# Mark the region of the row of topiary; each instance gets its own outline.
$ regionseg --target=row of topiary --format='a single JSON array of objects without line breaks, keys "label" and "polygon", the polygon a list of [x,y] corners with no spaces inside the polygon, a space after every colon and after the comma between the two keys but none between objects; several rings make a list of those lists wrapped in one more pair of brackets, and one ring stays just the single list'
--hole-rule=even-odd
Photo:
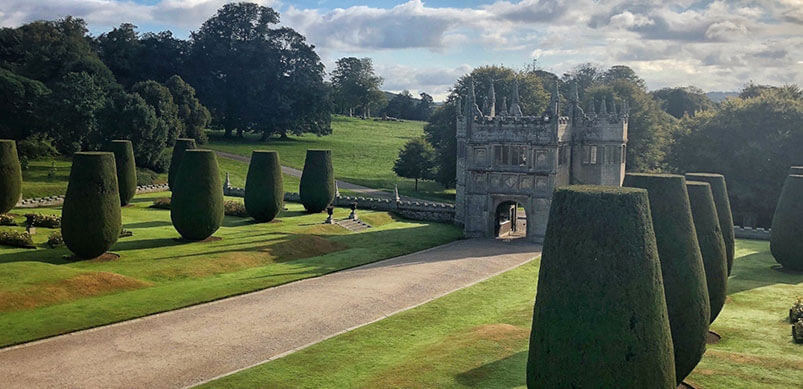
[{"label": "row of topiary", "polygon": [[716,318],[725,302],[727,278],[733,259],[733,230],[724,177],[710,174],[689,174],[690,182],[680,175],[627,174],[624,187],[574,186],[557,189],[553,195],[540,269],[527,368],[528,387],[627,387],[676,388],[695,367],[704,353],[709,326]]},{"label": "row of topiary", "polygon": [[[179,139],[174,149],[169,170],[168,181],[172,194],[169,204],[172,223],[182,237],[192,241],[203,240],[209,237],[220,227],[225,214],[253,217],[258,223],[272,221],[283,208],[283,183],[278,153],[271,151],[254,151],[248,172],[244,208],[238,203],[225,204],[216,156],[213,151],[196,149],[194,139]],[[62,210],[61,226],[62,238],[67,247],[79,258],[94,258],[106,252],[118,239],[122,230],[121,207],[128,204],[136,192],[136,171],[131,141],[113,141],[109,148],[112,152],[80,152],[75,154]],[[300,186],[301,201],[309,212],[321,212],[334,200],[335,192],[330,150],[308,150]],[[0,186],[3,190],[0,200],[0,215],[9,211],[20,198],[22,180],[21,171],[14,141],[1,140],[0,145]],[[25,237],[15,235],[6,238],[17,241]]]}]

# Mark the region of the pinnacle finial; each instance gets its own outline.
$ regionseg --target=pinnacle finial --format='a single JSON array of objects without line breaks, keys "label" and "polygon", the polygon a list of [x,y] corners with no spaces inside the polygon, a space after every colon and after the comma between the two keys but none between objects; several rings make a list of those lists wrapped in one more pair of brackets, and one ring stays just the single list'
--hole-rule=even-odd
[{"label": "pinnacle finial", "polygon": [[493,117],[495,116],[496,109],[495,108],[496,100],[495,93],[494,82],[492,79],[490,83],[488,102],[488,106],[487,111],[488,116]]},{"label": "pinnacle finial", "polygon": [[590,101],[590,106],[591,112],[592,114],[596,114],[595,100],[592,97]]},{"label": "pinnacle finial", "polygon": [[607,109],[606,100],[607,99],[603,98],[600,110],[600,115],[607,115],[608,113]]},{"label": "pinnacle finial", "polygon": [[579,103],[579,98],[577,84],[576,80],[572,82],[571,97],[573,102],[575,103]]},{"label": "pinnacle finial", "polygon": [[503,96],[500,108],[500,116],[504,116],[507,115],[508,111],[507,102],[507,97],[505,96]]},{"label": "pinnacle finial", "polygon": [[611,113],[614,115],[618,114],[617,113],[615,102],[616,101],[612,99],[612,101],[611,106],[612,104]]},{"label": "pinnacle finial", "polygon": [[520,106],[519,87],[519,83],[518,78],[514,78],[513,91],[511,104],[509,112],[511,116],[512,115],[518,117],[522,116],[522,111]]}]

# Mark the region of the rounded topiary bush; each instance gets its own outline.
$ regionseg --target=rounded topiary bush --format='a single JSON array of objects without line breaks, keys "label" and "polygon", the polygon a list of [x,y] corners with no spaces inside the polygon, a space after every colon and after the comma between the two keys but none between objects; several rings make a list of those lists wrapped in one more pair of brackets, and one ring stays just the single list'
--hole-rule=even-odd
[{"label": "rounded topiary bush", "polygon": [[331,156],[331,150],[307,150],[304,167],[300,181],[299,191],[300,201],[308,212],[317,213],[324,210],[331,204],[335,197],[335,182]]},{"label": "rounded topiary bush", "polygon": [[791,175],[803,175],[803,166],[792,166],[790,169],[788,174]]},{"label": "rounded topiary bush", "polygon": [[22,179],[21,167],[18,156],[15,141],[11,140],[0,139],[0,214],[3,214],[11,210],[17,203],[21,197]]},{"label": "rounded topiary bush", "polygon": [[687,188],[696,232],[703,260],[710,305],[710,324],[715,320],[725,303],[727,286],[727,256],[724,241],[718,219],[711,189],[709,183],[693,181],[687,181]]},{"label": "rounded topiary bush", "polygon": [[776,261],[785,268],[796,271],[803,271],[803,175],[789,175],[785,182],[775,210],[774,216],[772,221],[770,243],[771,252]]},{"label": "rounded topiary bush", "polygon": [[193,149],[183,152],[183,160],[177,172],[171,199],[171,219],[175,228],[184,239],[195,241],[203,240],[211,236],[221,226],[224,216],[224,199],[217,161],[215,153],[210,150]]},{"label": "rounded topiary bush", "polygon": [[283,208],[283,198],[284,194],[280,160],[277,151],[253,151],[247,175],[244,198],[245,207],[248,214],[258,222],[268,222],[274,219]]},{"label": "rounded topiary bush", "polygon": [[527,385],[531,388],[611,387],[632,388],[676,388],[672,344],[660,266],[646,192],[640,189],[591,186],[570,186],[557,189],[553,194],[540,267],[527,365]]},{"label": "rounded topiary bush", "polygon": [[136,193],[137,185],[137,178],[135,162],[132,143],[128,140],[113,140],[109,146],[110,151],[114,153],[117,172],[117,176],[121,205],[125,206],[131,201]]},{"label": "rounded topiary bush", "polygon": [[728,275],[731,275],[735,253],[735,237],[733,220],[725,178],[723,175],[710,173],[686,173],[687,179],[695,181],[706,182],[710,184],[718,216],[719,222],[721,227],[726,248]]},{"label": "rounded topiary bush", "polygon": [[688,194],[683,176],[664,174],[639,174],[627,173],[624,182],[625,186],[647,189],[662,272],[675,358],[676,377],[679,384],[694,369],[704,353],[710,317],[710,305],[702,257],[692,217]]},{"label": "rounded topiary bush", "polygon": [[98,257],[109,249],[118,240],[122,227],[119,190],[114,154],[110,152],[78,152],[74,156],[67,189],[62,209],[61,232],[65,244],[77,257],[85,259]]},{"label": "rounded topiary bush", "polygon": [[173,190],[176,177],[183,156],[186,150],[196,148],[195,140],[191,138],[178,138],[173,148],[172,154],[168,171],[168,185],[171,191]]}]

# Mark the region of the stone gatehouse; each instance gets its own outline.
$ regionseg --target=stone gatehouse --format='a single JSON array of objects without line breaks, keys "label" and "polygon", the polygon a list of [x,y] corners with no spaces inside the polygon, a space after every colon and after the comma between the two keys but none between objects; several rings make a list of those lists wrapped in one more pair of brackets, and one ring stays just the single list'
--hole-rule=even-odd
[{"label": "stone gatehouse", "polygon": [[569,99],[568,112],[562,112],[557,84],[546,112],[524,115],[519,104],[518,85],[514,86],[510,107],[506,109],[504,100],[499,113],[492,82],[483,113],[477,106],[473,82],[470,82],[470,94],[463,98],[465,104],[458,103],[457,122],[457,167],[455,221],[464,225],[465,237],[496,237],[503,233],[526,233],[527,240],[543,242],[554,187],[572,184],[584,184],[620,186],[624,177],[629,107],[623,106],[618,112],[613,102],[609,111],[606,101],[601,101],[598,113],[593,101],[587,114],[580,106],[575,85]]}]

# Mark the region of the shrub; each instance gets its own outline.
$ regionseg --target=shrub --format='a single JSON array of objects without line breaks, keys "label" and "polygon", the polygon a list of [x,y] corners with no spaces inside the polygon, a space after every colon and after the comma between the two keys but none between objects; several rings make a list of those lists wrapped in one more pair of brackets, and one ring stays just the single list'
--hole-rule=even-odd
[{"label": "shrub", "polygon": [[710,305],[710,324],[715,320],[725,303],[727,288],[727,256],[724,241],[718,219],[711,189],[709,184],[704,182],[688,181],[687,186],[693,218],[704,266]]},{"label": "shrub", "polygon": [[4,245],[8,246],[24,248],[35,248],[33,241],[31,237],[27,232],[5,231],[0,231],[0,245]]},{"label": "shrub", "polygon": [[260,222],[268,222],[274,219],[283,208],[283,198],[284,194],[280,160],[277,151],[253,151],[247,175],[244,199],[246,209],[251,217]]},{"label": "shrub", "polygon": [[721,227],[726,248],[728,275],[731,275],[735,253],[735,244],[734,225],[725,177],[721,174],[699,173],[687,173],[686,178],[690,180],[697,181],[706,182],[710,184],[716,208],[720,226]]},{"label": "shrub", "polygon": [[21,167],[16,148],[16,143],[12,140],[0,139],[0,214],[8,213],[17,203],[21,197],[22,179]]},{"label": "shrub", "polygon": [[152,203],[151,208],[163,209],[167,209],[167,210],[171,209],[171,198],[158,198],[153,200],[153,205]]},{"label": "shrub", "polygon": [[301,176],[299,189],[300,201],[308,212],[313,213],[318,213],[324,210],[335,199],[335,183],[331,157],[331,150],[307,150],[304,168]]},{"label": "shrub", "polygon": [[182,138],[177,139],[173,149],[168,172],[168,183],[170,190],[173,190],[176,176],[185,151],[186,150],[196,148],[194,139]]},{"label": "shrub", "polygon": [[792,331],[793,339],[795,343],[803,343],[803,319],[798,319],[798,320],[793,326]]},{"label": "shrub", "polygon": [[64,241],[62,236],[60,232],[57,231],[50,234],[46,243],[50,248],[56,248],[60,247],[64,245]]},{"label": "shrub", "polygon": [[641,388],[676,388],[671,338],[658,255],[646,191],[640,189],[591,186],[570,186],[557,189],[553,195],[544,243],[532,324],[527,365],[527,385],[531,388],[606,387]]},{"label": "shrub", "polygon": [[790,323],[795,323],[799,319],[803,319],[803,297],[798,297],[796,303],[792,307],[789,312],[789,317]]},{"label": "shrub", "polygon": [[108,152],[78,152],[74,156],[62,211],[62,219],[61,232],[66,246],[79,258],[94,258],[104,253],[117,241],[122,227],[120,201],[114,155]]},{"label": "shrub", "polygon": [[661,267],[674,349],[676,376],[678,385],[693,370],[705,351],[706,339],[710,317],[710,305],[702,257],[694,226],[684,177],[679,175],[657,174],[639,174],[627,173],[624,182],[625,186],[647,189]]},{"label": "shrub", "polygon": [[159,174],[152,170],[145,168],[136,168],[137,185],[139,186],[152,185],[163,184],[166,182],[159,177]]},{"label": "shrub", "polygon": [[128,204],[136,193],[137,185],[137,176],[135,163],[132,143],[128,140],[113,140],[109,146],[110,150],[114,154],[118,181],[121,205],[124,206]]},{"label": "shrub", "polygon": [[796,271],[803,271],[803,200],[803,175],[789,175],[785,181],[772,222],[770,241],[771,252],[776,261],[785,268]]},{"label": "shrub", "polygon": [[25,214],[26,220],[26,225],[37,227],[52,228],[61,228],[62,217],[55,215],[50,215],[36,214],[30,213],[32,214]]},{"label": "shrub", "polygon": [[16,226],[17,224],[12,216],[5,214],[0,214],[0,226]]},{"label": "shrub", "polygon": [[219,228],[222,223],[224,215],[224,203],[223,190],[215,153],[210,150],[186,150],[183,155],[181,164],[176,175],[171,200],[171,219],[174,226],[184,239],[196,241],[208,238]]},{"label": "shrub", "polygon": [[224,206],[224,214],[227,216],[246,217],[250,217],[243,203],[238,201],[225,201]]}]

